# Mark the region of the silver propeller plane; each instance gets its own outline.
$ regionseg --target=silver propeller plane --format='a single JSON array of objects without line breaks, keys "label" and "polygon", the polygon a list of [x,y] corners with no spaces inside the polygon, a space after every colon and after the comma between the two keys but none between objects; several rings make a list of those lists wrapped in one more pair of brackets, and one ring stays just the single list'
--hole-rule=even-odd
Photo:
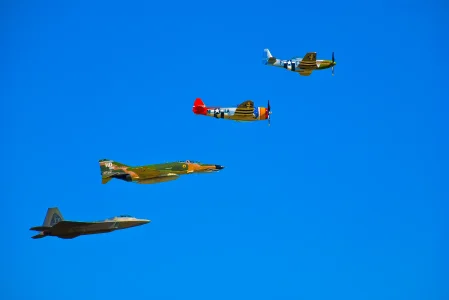
[{"label": "silver propeller plane", "polygon": [[273,66],[277,67],[284,68],[290,71],[296,72],[303,76],[310,76],[314,70],[321,70],[331,68],[332,70],[332,75],[334,75],[334,67],[336,64],[334,57],[334,52],[332,52],[332,60],[316,60],[316,52],[310,52],[306,54],[303,58],[295,57],[289,60],[285,60],[279,59],[275,57],[270,53],[269,49],[264,49],[265,55],[263,59],[264,64],[269,66]]},{"label": "silver propeller plane", "polygon": [[42,226],[33,227],[29,230],[40,231],[40,233],[31,237],[34,239],[42,238],[48,236],[55,236],[64,239],[71,239],[83,235],[106,233],[122,229],[143,225],[151,222],[151,220],[143,219],[138,219],[127,215],[123,215],[107,219],[103,221],[88,222],[70,221],[64,220],[58,208],[49,208],[43,224]]}]

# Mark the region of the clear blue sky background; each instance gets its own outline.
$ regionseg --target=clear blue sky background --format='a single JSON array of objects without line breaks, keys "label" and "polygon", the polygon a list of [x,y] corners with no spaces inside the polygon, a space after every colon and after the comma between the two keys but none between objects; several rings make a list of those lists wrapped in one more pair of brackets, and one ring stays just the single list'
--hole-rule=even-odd
[{"label": "clear blue sky background", "polygon": [[[79,1],[2,1],[0,10],[1,44],[0,52],[2,231],[0,267],[0,299],[98,299],[123,297],[141,299],[347,299],[448,299],[448,165],[449,65],[447,5],[444,1],[287,1],[227,2]],[[215,174],[185,176],[176,181],[154,185],[138,185],[115,180],[102,186],[98,160],[105,157],[131,165],[147,164],[187,159],[223,165],[227,168]],[[52,237],[32,241],[29,228],[43,223],[47,207],[58,206],[66,220],[97,220],[125,213],[153,220],[148,225],[107,234],[63,240]],[[266,122],[240,123],[197,116],[190,111],[195,97],[201,97],[209,105],[235,105],[250,98],[263,107],[269,98],[273,110],[271,127]],[[329,70],[316,72],[309,77],[262,65],[261,56],[267,46],[276,57],[289,58],[317,50],[318,58],[330,59],[333,50],[337,61],[334,78]]]}]

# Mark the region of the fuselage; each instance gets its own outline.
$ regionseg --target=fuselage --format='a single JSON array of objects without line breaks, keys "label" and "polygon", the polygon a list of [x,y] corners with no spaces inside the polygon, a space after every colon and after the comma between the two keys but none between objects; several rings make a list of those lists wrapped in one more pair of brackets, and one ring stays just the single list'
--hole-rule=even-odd
[{"label": "fuselage", "polygon": [[41,236],[53,236],[65,239],[71,239],[77,237],[81,235],[85,235],[107,233],[118,230],[129,228],[146,224],[152,221],[151,220],[143,219],[139,219],[132,217],[115,217],[101,221],[82,223],[79,225],[74,224],[74,225],[67,227],[58,228],[58,225],[54,228],[50,228],[41,232]]},{"label": "fuselage", "polygon": [[69,239],[77,237],[81,235],[99,234],[104,233],[108,233],[118,229],[123,229],[115,227],[113,223],[105,222],[107,223],[92,223],[92,224],[69,228],[70,229],[59,230],[51,229],[47,231],[44,231],[44,235],[49,236],[53,236],[65,239]]},{"label": "fuselage", "polygon": [[277,67],[284,68],[291,71],[298,72],[300,69],[305,70],[316,70],[327,69],[333,66],[335,64],[330,60],[316,60],[316,63],[309,62],[305,62],[301,64],[302,59],[293,58],[295,59],[285,60],[276,59],[276,61],[272,63],[267,63],[267,65],[271,65]]},{"label": "fuselage", "polygon": [[252,115],[250,118],[246,117],[242,117],[238,115],[235,115],[236,107],[199,107],[194,109],[194,113],[211,117],[226,119],[234,120],[236,121],[247,122],[261,120],[267,120],[267,109],[264,107],[254,107]]},{"label": "fuselage", "polygon": [[102,184],[106,183],[113,178],[129,182],[135,182],[143,184],[148,184],[164,182],[178,179],[180,175],[196,173],[209,173],[218,171],[224,168],[223,166],[214,164],[207,164],[189,160],[148,165],[136,166],[130,166],[109,160],[103,159],[100,162],[100,166],[102,178]]},{"label": "fuselage", "polygon": [[[138,176],[134,179],[139,182],[139,178],[141,179],[146,177],[145,174],[147,172],[151,173],[151,170],[156,170],[162,174],[167,175],[181,175],[195,173],[207,173],[217,171],[223,169],[223,166],[211,164],[205,164],[193,161],[187,160],[186,161],[172,162],[170,163],[156,164],[144,166],[130,167],[125,171],[131,174],[133,173]],[[152,178],[151,174],[149,177]]]}]

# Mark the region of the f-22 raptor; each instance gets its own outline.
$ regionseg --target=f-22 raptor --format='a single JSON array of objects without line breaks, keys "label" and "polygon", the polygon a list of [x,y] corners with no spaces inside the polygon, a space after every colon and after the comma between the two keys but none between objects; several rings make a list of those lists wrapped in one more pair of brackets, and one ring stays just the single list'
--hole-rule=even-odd
[{"label": "f-22 raptor", "polygon": [[143,225],[151,222],[151,220],[134,218],[128,215],[123,215],[111,218],[101,221],[90,222],[68,221],[64,220],[58,208],[54,207],[55,208],[48,208],[46,217],[42,226],[33,227],[29,230],[40,231],[40,233],[31,238],[36,239],[43,238],[47,236],[55,236],[64,239],[72,239],[81,235],[98,234],[111,232],[117,230]]},{"label": "f-22 raptor", "polygon": [[140,166],[130,166],[107,159],[101,159],[99,161],[102,178],[102,184],[105,184],[114,178],[128,182],[133,182],[141,184],[152,184],[174,180],[178,179],[180,175],[199,173],[209,173],[218,171],[224,168],[222,165],[206,164],[198,162],[186,160],[186,161],[173,162]]}]

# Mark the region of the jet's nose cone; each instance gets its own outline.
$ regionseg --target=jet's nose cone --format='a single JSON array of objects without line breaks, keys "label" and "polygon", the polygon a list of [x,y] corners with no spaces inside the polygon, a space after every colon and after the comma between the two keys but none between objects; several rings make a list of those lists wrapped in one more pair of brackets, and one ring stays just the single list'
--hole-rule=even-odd
[{"label": "jet's nose cone", "polygon": [[224,167],[224,166],[219,165],[215,165],[216,169],[220,170],[225,168]]}]

